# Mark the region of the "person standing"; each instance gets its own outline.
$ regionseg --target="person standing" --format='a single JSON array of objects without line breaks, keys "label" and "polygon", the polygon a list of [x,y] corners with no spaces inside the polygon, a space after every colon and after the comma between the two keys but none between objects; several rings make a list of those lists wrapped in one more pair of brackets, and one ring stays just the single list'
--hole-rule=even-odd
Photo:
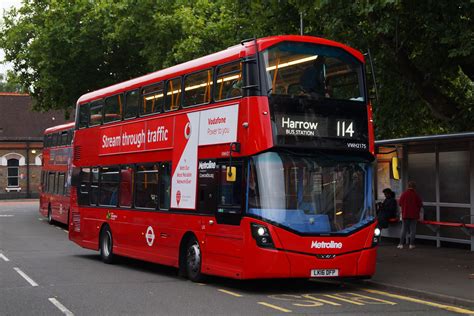
[{"label": "person standing", "polygon": [[420,216],[421,207],[423,206],[422,201],[420,197],[416,191],[416,183],[413,181],[408,181],[408,189],[400,195],[399,204],[401,208],[402,222],[402,229],[400,238],[400,242],[397,248],[402,249],[406,239],[407,232],[410,231],[410,237],[409,248],[411,249],[416,248],[414,244],[416,233],[416,225],[418,220]]}]

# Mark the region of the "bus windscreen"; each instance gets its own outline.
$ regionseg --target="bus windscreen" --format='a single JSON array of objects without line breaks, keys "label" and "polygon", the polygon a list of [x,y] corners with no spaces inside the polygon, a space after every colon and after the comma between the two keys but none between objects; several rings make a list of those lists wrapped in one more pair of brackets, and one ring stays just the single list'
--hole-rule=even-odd
[{"label": "bus windscreen", "polygon": [[253,157],[250,165],[248,191],[248,214],[264,219],[302,234],[308,234],[349,233],[366,224],[373,219],[371,215],[371,168],[369,163],[358,161],[325,159],[320,157],[300,156],[284,153],[268,152]]}]

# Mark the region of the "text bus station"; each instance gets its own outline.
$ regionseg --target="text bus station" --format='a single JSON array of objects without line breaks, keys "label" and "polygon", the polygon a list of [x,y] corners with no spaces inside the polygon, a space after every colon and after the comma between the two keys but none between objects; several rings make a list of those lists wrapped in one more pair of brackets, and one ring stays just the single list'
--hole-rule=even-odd
[{"label": "text bus station", "polygon": [[83,95],[77,102],[69,238],[83,247],[99,251],[104,262],[111,262],[115,254],[176,267],[191,280],[198,281],[205,274],[241,279],[261,278],[370,277],[375,271],[376,247],[379,233],[374,216],[372,187],[374,150],[371,111],[366,91],[364,59],[360,52],[336,42],[308,36],[276,36],[243,42],[226,50]]},{"label": "text bus station", "polygon": [[48,219],[49,224],[54,221],[68,225],[70,205],[69,167],[71,163],[72,153],[72,142],[75,124],[73,122],[45,129],[44,136],[43,163],[41,177],[40,202],[39,212]]}]

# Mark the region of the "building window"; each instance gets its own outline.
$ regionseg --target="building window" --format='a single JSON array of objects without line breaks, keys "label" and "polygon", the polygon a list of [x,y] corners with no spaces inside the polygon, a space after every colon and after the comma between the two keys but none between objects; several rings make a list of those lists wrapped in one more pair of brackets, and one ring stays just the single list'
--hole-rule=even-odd
[{"label": "building window", "polygon": [[19,185],[19,160],[14,158],[12,158],[7,160],[7,186],[10,187],[18,187]]},{"label": "building window", "polygon": [[40,154],[36,156],[35,159],[35,165],[40,166],[42,166],[42,158],[43,160],[42,154]]}]

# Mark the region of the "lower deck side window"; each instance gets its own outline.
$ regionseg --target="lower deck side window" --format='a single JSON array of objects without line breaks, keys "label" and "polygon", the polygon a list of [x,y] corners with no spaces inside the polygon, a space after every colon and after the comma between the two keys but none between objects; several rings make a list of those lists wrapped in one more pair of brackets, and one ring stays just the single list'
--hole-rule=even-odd
[{"label": "lower deck side window", "polygon": [[136,174],[135,199],[135,206],[138,207],[152,209],[156,209],[158,202],[158,178],[159,174],[158,172],[159,168],[158,164],[143,164],[137,166]]}]

